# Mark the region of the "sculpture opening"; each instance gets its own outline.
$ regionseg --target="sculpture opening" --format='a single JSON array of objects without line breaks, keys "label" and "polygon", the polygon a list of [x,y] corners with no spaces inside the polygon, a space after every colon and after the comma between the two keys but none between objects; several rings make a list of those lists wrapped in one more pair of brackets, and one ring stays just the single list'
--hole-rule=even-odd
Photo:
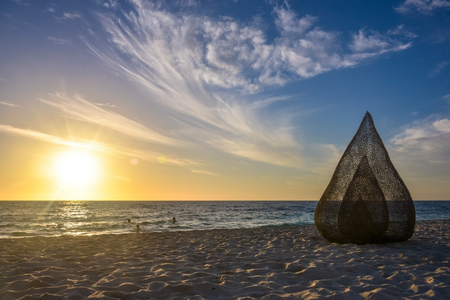
[{"label": "sculpture opening", "polygon": [[341,234],[347,238],[351,239],[353,237],[361,243],[374,242],[387,230],[389,220],[387,204],[382,191],[368,163],[367,157],[365,155],[361,161],[345,194],[338,215],[338,227]]},{"label": "sculpture opening", "polygon": [[374,124],[371,115],[367,112],[357,132],[344,153],[328,185],[317,206],[315,213],[315,223],[321,235],[329,241],[343,243],[355,243],[359,244],[404,241],[410,238],[414,232],[415,218],[415,209],[410,193],[392,163],[382,141],[377,132]]}]

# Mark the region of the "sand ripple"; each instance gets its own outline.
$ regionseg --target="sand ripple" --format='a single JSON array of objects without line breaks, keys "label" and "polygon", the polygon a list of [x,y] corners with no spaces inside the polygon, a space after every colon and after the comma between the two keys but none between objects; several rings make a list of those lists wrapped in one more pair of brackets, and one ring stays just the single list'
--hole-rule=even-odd
[{"label": "sand ripple", "polygon": [[6,239],[0,240],[0,299],[203,299],[393,299],[450,299],[450,221],[425,221],[417,223],[415,236],[408,242],[376,245],[332,244],[320,237],[314,227],[295,227],[128,234],[87,237],[73,237]]}]

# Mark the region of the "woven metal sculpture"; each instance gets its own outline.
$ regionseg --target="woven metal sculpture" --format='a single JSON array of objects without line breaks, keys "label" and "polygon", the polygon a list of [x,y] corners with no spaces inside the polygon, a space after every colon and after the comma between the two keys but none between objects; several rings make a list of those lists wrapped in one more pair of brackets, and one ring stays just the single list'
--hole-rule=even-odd
[{"label": "woven metal sculpture", "polygon": [[382,141],[375,128],[371,115],[367,112],[357,132],[347,148],[338,164],[329,184],[318,203],[315,213],[315,223],[321,235],[331,242],[364,244],[369,243],[379,243],[405,241],[411,237],[414,231],[415,219],[415,210],[413,201],[407,188],[392,163]]}]

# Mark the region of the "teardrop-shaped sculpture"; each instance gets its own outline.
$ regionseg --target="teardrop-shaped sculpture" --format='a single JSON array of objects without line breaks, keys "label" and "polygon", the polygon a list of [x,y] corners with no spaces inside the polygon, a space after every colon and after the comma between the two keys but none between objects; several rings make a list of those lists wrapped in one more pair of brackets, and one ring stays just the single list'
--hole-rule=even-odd
[{"label": "teardrop-shaped sculpture", "polygon": [[332,242],[346,243],[350,242],[359,244],[404,241],[410,238],[414,232],[415,218],[415,208],[409,192],[392,163],[382,141],[377,132],[374,124],[371,115],[367,112],[357,132],[344,153],[328,185],[317,206],[315,213],[315,223],[321,235]]}]

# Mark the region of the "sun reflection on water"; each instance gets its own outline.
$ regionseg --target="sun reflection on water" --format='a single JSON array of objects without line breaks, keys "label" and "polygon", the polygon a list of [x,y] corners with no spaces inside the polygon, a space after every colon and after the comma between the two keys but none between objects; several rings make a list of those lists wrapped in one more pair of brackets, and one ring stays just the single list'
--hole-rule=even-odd
[{"label": "sun reflection on water", "polygon": [[[86,235],[86,226],[90,226],[90,222],[86,222],[85,220],[89,219],[93,213],[85,202],[81,201],[65,201],[60,208],[59,214],[61,218],[64,222],[59,224],[61,230],[65,231],[63,235]],[[83,221],[79,220],[83,218]]]},{"label": "sun reflection on water", "polygon": [[66,201],[61,209],[62,210],[61,215],[62,217],[73,218],[87,218],[87,215],[88,211],[87,206],[84,202],[80,201]]}]

